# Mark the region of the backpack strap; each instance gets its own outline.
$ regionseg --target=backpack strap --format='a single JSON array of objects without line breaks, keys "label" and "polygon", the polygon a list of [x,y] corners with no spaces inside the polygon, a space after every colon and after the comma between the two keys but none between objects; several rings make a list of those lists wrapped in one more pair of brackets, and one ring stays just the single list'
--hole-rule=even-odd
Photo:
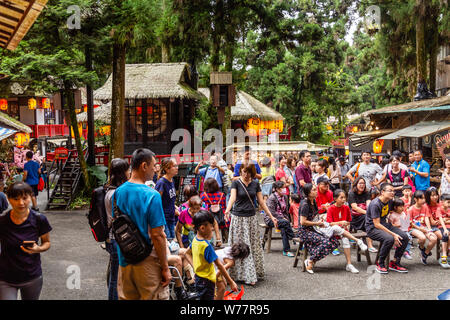
[{"label": "backpack strap", "polygon": [[115,192],[112,197],[113,197],[113,206],[114,218],[116,218],[120,216],[122,214],[123,214],[119,208],[118,207],[116,203],[116,201]]}]

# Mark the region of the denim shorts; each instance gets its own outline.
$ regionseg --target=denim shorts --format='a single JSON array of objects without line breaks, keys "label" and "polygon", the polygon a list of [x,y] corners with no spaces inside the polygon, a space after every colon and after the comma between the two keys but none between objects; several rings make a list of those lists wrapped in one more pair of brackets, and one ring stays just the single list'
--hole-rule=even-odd
[{"label": "denim shorts", "polygon": [[215,294],[215,283],[211,281],[208,279],[196,276],[195,279],[195,286],[198,296],[200,300],[214,300]]}]

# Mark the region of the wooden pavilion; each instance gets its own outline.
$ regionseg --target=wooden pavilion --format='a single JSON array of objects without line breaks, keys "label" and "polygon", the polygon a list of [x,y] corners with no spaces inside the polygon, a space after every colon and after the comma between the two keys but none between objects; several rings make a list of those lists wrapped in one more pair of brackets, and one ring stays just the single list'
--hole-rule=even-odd
[{"label": "wooden pavilion", "polygon": [[[180,128],[188,129],[193,135],[191,120],[194,115],[196,103],[204,97],[195,89],[187,63],[157,63],[155,64],[127,64],[125,70],[125,127],[124,146],[125,154],[131,154],[136,148],[147,147],[157,154],[170,154],[172,149],[179,141],[171,142],[171,135],[174,130]],[[94,92],[94,98],[106,103],[112,100],[112,74],[103,86]],[[104,112],[104,107],[97,112]]]}]

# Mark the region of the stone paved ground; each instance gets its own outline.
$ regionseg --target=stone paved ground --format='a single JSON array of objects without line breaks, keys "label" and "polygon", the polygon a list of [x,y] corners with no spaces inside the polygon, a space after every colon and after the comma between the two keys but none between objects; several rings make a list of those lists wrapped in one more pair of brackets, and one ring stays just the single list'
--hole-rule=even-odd
[{"label": "stone paved ground", "polygon": [[[450,270],[441,268],[434,256],[429,259],[429,266],[422,265],[418,257],[418,249],[413,249],[414,261],[404,260],[404,265],[409,268],[409,274],[401,274],[392,272],[387,275],[380,275],[379,289],[368,289],[367,284],[369,277],[375,275],[366,273],[366,262],[357,263],[354,257],[354,265],[361,271],[357,276],[344,271],[345,261],[344,256],[329,256],[317,264],[314,275],[302,272],[300,267],[296,269],[292,268],[293,258],[281,256],[281,241],[275,240],[272,244],[272,253],[265,254],[266,274],[266,280],[260,282],[254,287],[245,286],[245,300],[281,299],[293,300],[312,299],[368,299],[406,299],[435,300],[438,294],[450,288]],[[108,259],[108,255],[93,238],[90,232],[84,210],[71,212],[45,212],[53,228],[51,235],[52,248],[41,256],[45,280],[41,298],[49,300],[59,299],[80,300],[107,299],[107,295],[105,275]],[[81,289],[68,289],[67,280],[73,273],[68,274],[66,269],[72,267],[79,268],[81,277]],[[373,260],[376,254],[372,254]]]}]

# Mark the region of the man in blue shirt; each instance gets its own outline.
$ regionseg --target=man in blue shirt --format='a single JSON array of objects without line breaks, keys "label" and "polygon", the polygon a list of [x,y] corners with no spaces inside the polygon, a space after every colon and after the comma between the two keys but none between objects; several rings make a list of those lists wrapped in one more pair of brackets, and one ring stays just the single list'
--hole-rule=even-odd
[{"label": "man in blue shirt", "polygon": [[205,182],[208,178],[214,178],[217,182],[221,191],[223,188],[223,177],[225,173],[224,169],[220,167],[218,167],[217,162],[217,158],[215,155],[211,155],[210,158],[210,166],[199,170],[199,167],[203,166],[205,163],[202,159],[199,163],[195,169],[195,174],[198,174],[203,177],[204,177]]},{"label": "man in blue shirt", "polygon": [[414,182],[415,184],[416,190],[420,190],[425,191],[430,187],[430,167],[428,163],[423,159],[423,154],[421,150],[416,150],[414,153],[415,162],[411,165],[410,172],[414,178]]},{"label": "man in blue shirt", "polygon": [[[242,150],[243,154],[244,153],[243,157],[243,161],[238,161],[235,166],[234,169],[234,176],[233,180],[237,180],[239,178],[240,174],[240,168],[242,164],[248,164],[251,160],[250,161],[251,154],[251,150],[250,146],[245,146]],[[262,178],[261,171],[260,167],[256,161],[252,160],[252,162],[255,166],[257,175],[254,177],[259,180]]]},{"label": "man in blue shirt", "polygon": [[117,205],[123,214],[127,214],[135,224],[146,241],[154,243],[152,253],[140,263],[132,265],[126,263],[122,253],[118,247],[119,266],[118,283],[117,289],[120,300],[165,300],[169,298],[168,288],[171,278],[167,257],[167,240],[164,232],[165,220],[161,197],[157,191],[145,185],[145,182],[152,179],[156,161],[154,153],[147,149],[142,148],[137,150],[132,154],[131,167],[132,171],[130,179],[116,190],[112,199],[112,203],[116,199]]},{"label": "man in blue shirt", "polygon": [[24,170],[23,181],[30,185],[33,191],[34,196],[32,198],[32,209],[36,211],[40,211],[37,205],[38,187],[40,174],[40,166],[37,162],[32,160],[33,156],[33,152],[29,150],[26,154],[26,159],[27,161],[24,166]]}]

